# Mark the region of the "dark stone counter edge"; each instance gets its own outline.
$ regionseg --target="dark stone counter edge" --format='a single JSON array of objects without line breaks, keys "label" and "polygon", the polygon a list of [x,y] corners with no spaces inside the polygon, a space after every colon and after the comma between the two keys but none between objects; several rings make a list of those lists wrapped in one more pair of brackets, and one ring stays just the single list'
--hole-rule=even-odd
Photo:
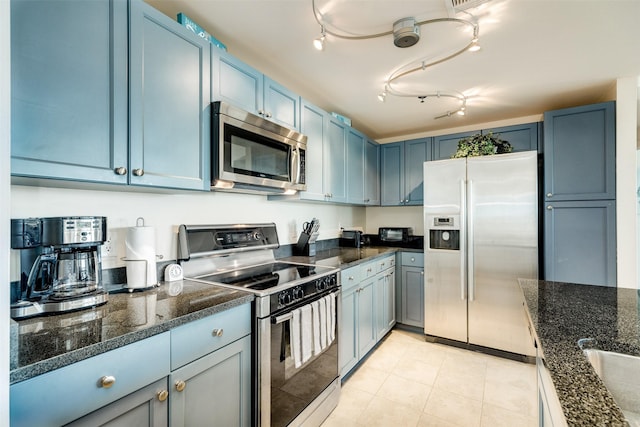
[{"label": "dark stone counter edge", "polygon": [[[246,293],[228,301],[155,325],[79,349],[19,368],[10,371],[10,384],[14,384],[51,371],[61,368],[108,351],[116,349],[135,342],[170,330],[179,326],[243,304],[252,302],[255,298],[253,294]],[[379,254],[372,254],[363,258],[348,262],[339,261],[333,266],[341,269],[345,269],[399,252],[411,252],[422,253],[422,249],[395,247],[362,247],[360,251],[379,251]],[[315,257],[293,256],[282,259],[313,264],[329,258],[338,257],[342,254],[359,250],[354,248],[340,247],[319,252]]]},{"label": "dark stone counter edge", "polygon": [[[542,355],[542,361],[549,372],[554,387],[562,408],[566,422],[569,426],[596,425],[610,425],[629,426],[625,417],[608,390],[578,346],[577,339],[567,343],[565,339],[558,342],[552,342],[550,337],[540,337],[537,312],[538,308],[538,299],[530,294],[531,286],[537,287],[538,283],[561,284],[560,282],[551,282],[523,279],[518,279],[519,284],[523,292],[527,315],[534,328],[535,337]],[[617,350],[604,344],[600,349],[610,351]]]},{"label": "dark stone counter edge", "polygon": [[98,343],[29,365],[10,371],[10,384],[17,383],[48,372],[118,348],[170,330],[179,326],[243,304],[252,302],[255,298],[253,294],[248,293],[231,300],[155,325]]}]

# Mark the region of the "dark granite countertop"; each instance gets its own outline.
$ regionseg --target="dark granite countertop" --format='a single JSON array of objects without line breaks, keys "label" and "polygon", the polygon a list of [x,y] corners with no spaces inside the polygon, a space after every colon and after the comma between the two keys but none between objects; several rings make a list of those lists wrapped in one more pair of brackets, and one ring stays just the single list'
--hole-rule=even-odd
[{"label": "dark granite countertop", "polygon": [[357,248],[341,247],[318,251],[315,257],[297,256],[288,257],[283,259],[304,263],[311,263],[344,269],[366,262],[398,252],[412,252],[423,253],[422,249],[380,246],[367,246],[365,247]]},{"label": "dark granite countertop", "polygon": [[158,288],[130,293],[128,291],[110,294],[107,304],[91,309],[70,313],[27,319],[10,323],[10,384],[15,383],[166,331],[175,327],[254,300],[253,294],[185,280],[161,284]]},{"label": "dark granite countertop", "polygon": [[572,426],[627,425],[623,415],[610,394],[587,360],[577,343],[580,338],[591,338],[595,340],[593,345],[599,349],[635,355],[640,355],[640,295],[639,290],[519,279],[523,291],[530,318],[536,331],[546,366],[550,373],[568,424]]},{"label": "dark granite countertop", "polygon": [[[99,354],[169,330],[178,326],[254,300],[253,293],[231,290],[188,280],[169,283],[163,283],[157,288],[143,291],[110,293],[108,303],[100,307],[76,312],[10,322],[10,384],[16,383]],[[282,259],[291,261],[331,266],[343,269],[400,251],[419,252],[423,250],[394,247],[376,247],[350,248],[340,247],[319,251],[315,257],[295,256]]]}]

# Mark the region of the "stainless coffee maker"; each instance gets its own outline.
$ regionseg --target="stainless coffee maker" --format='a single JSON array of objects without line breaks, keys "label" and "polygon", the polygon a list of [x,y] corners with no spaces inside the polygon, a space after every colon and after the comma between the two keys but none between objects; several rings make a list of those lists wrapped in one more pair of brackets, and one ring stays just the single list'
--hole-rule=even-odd
[{"label": "stainless coffee maker", "polygon": [[20,262],[21,272],[20,286],[15,301],[12,297],[11,317],[17,319],[84,309],[107,303],[107,294],[104,290],[102,283],[101,258],[100,247],[106,239],[106,217],[55,217],[45,218],[11,219],[11,248],[21,250]]}]

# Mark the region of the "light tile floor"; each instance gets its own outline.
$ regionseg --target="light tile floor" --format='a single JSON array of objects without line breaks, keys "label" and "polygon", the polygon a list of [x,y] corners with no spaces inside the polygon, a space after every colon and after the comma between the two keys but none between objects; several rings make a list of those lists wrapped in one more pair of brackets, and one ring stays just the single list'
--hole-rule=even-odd
[{"label": "light tile floor", "polygon": [[403,426],[420,427],[478,426],[483,427],[532,427],[537,425],[536,374],[535,365],[523,363],[444,345],[425,342],[424,335],[395,328],[364,362],[343,384],[342,393],[339,405],[325,421],[322,427],[369,426],[399,427]]}]

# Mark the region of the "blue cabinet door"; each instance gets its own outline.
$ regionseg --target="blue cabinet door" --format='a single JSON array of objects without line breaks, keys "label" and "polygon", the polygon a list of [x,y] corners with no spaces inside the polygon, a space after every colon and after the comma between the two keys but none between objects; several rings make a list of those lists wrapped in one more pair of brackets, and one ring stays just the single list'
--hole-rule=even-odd
[{"label": "blue cabinet door", "polygon": [[420,267],[416,267],[402,266],[402,277],[401,306],[402,313],[401,318],[402,323],[420,328],[424,328],[424,311],[425,307],[424,294],[424,269]]},{"label": "blue cabinet door", "polygon": [[368,206],[376,206],[380,204],[380,146],[375,141],[367,140],[365,146],[364,196],[364,203]]},{"label": "blue cabinet door", "polygon": [[497,136],[501,139],[510,143],[514,152],[538,150],[539,144],[539,139],[541,123],[537,122],[531,123],[486,129],[482,129],[482,134],[486,134],[490,132]]},{"label": "blue cabinet door", "polygon": [[381,168],[380,172],[381,178],[381,206],[401,206],[404,200],[404,142],[396,142],[398,143],[384,144],[380,147],[381,157]]},{"label": "blue cabinet door", "polygon": [[226,52],[216,47],[212,46],[211,57],[212,64],[211,85],[211,99],[214,101],[224,101],[254,114],[260,114],[264,110],[263,99],[263,74]]},{"label": "blue cabinet door", "polygon": [[347,126],[340,121],[329,116],[327,123],[327,138],[325,142],[323,157],[324,177],[325,188],[327,192],[325,197],[329,201],[342,203],[346,201],[346,136]]},{"label": "blue cabinet door", "polygon": [[352,128],[347,129],[346,165],[349,165],[346,169],[347,203],[355,204],[364,205],[364,160],[365,138],[363,134]]},{"label": "blue cabinet door", "polygon": [[[13,175],[20,176],[116,183],[126,183],[127,153],[127,2],[120,0],[97,0],[84,2],[72,1],[12,1],[11,6],[11,96],[12,120],[11,171]],[[121,168],[122,174],[116,174],[116,168]]]},{"label": "blue cabinet door", "polygon": [[210,42],[201,38],[142,1],[134,0],[130,4],[130,184],[199,190],[209,190],[210,141]]},{"label": "blue cabinet door", "polygon": [[299,193],[299,197],[304,200],[314,200],[321,201],[325,200],[325,193],[323,175],[323,150],[327,128],[328,115],[325,111],[303,99],[301,102],[301,115],[300,129],[301,133],[307,136],[307,152],[305,170],[305,175],[307,190]]},{"label": "blue cabinet door", "polygon": [[346,291],[342,294],[341,301],[339,340],[339,364],[341,377],[345,377],[357,363],[359,359],[357,341],[357,329],[358,325],[357,314],[357,310],[358,292],[356,288]]},{"label": "blue cabinet door", "polygon": [[545,280],[608,286],[616,286],[616,248],[615,201],[609,200],[597,201],[550,202],[545,203],[544,231],[545,243]]},{"label": "blue cabinet door", "polygon": [[546,112],[544,116],[544,160],[545,177],[544,192],[546,201],[615,199],[615,104],[611,102],[597,104]]},{"label": "blue cabinet door", "polygon": [[264,76],[264,114],[266,118],[290,129],[300,130],[300,108],[301,98],[293,92],[266,76]]},{"label": "blue cabinet door", "polygon": [[480,132],[481,131],[472,131],[466,132],[446,135],[436,136],[433,139],[432,160],[439,160],[450,159],[457,149],[459,140],[471,136]]},{"label": "blue cabinet door", "polygon": [[405,194],[404,205],[422,205],[424,197],[424,173],[423,165],[425,161],[431,160],[430,152],[431,150],[431,142],[432,138],[422,138],[405,142],[404,174]]}]

